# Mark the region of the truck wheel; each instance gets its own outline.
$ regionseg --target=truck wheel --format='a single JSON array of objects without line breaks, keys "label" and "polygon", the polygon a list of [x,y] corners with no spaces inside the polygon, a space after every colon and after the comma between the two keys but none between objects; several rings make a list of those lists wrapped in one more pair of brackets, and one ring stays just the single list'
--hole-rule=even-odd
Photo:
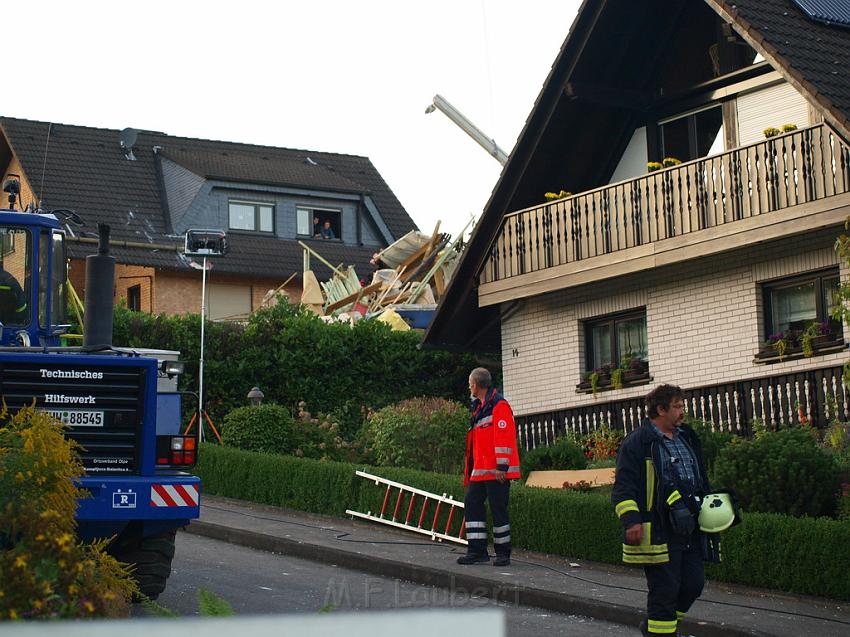
[{"label": "truck wheel", "polygon": [[138,584],[141,593],[152,600],[156,599],[165,590],[166,581],[170,574],[172,561],[175,551],[175,544],[176,528],[161,533],[144,537],[127,538],[126,542],[120,540],[109,550],[117,559],[135,566],[133,576]]}]

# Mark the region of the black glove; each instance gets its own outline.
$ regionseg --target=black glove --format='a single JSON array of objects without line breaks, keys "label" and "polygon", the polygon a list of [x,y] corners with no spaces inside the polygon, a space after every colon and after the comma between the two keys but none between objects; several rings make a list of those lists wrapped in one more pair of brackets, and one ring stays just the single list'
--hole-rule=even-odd
[{"label": "black glove", "polygon": [[696,521],[694,516],[682,500],[678,500],[670,509],[669,516],[671,527],[674,533],[681,536],[689,536],[696,530]]}]

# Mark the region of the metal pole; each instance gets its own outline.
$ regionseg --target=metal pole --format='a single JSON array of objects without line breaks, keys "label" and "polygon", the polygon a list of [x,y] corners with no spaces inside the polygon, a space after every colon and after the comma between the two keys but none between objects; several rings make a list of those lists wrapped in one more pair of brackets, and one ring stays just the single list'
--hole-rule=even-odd
[{"label": "metal pole", "polygon": [[205,255],[203,259],[202,284],[201,321],[200,350],[199,371],[198,413],[199,435],[199,440],[203,441],[204,438],[203,433],[203,399],[204,355],[205,313],[206,315],[206,285],[207,259]]}]

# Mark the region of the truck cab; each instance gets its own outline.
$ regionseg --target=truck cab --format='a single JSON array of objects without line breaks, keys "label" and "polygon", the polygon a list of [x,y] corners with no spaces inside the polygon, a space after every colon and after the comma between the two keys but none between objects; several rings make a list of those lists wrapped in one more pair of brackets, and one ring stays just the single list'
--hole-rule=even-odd
[{"label": "truck cab", "polygon": [[33,403],[65,424],[67,436],[78,442],[85,473],[79,484],[89,496],[78,501],[78,532],[82,539],[114,538],[108,549],[122,561],[136,564],[135,575],[143,594],[154,599],[164,589],[173,556],[175,531],[200,515],[200,480],[188,472],[197,459],[197,438],[181,434],[181,394],[176,391],[176,376],[181,371],[176,352],[112,347],[111,340],[111,316],[115,261],[108,254],[108,228],[101,230],[99,254],[87,257],[86,326],[89,330],[89,315],[96,316],[99,333],[93,340],[86,334],[82,346],[62,346],[61,338],[69,329],[66,317],[67,271],[65,231],[55,215],[0,210],[0,395],[11,412]]}]

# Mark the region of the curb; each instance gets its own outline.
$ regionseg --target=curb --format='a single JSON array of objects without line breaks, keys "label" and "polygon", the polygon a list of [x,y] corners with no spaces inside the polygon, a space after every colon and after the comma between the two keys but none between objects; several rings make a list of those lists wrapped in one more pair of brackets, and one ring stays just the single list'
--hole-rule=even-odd
[{"label": "curb", "polygon": [[[213,523],[195,520],[182,530],[188,533],[268,552],[275,552],[312,561],[331,564],[370,574],[396,578],[414,583],[453,590],[460,588],[480,596],[517,605],[531,606],[565,614],[582,615],[597,619],[636,627],[645,615],[643,610],[618,604],[510,584],[480,576],[459,574],[432,567],[412,564],[353,552],[338,548],[317,545],[252,531],[237,529]],[[699,637],[771,637],[768,633],[711,622],[686,620],[680,623],[684,630]]]}]

